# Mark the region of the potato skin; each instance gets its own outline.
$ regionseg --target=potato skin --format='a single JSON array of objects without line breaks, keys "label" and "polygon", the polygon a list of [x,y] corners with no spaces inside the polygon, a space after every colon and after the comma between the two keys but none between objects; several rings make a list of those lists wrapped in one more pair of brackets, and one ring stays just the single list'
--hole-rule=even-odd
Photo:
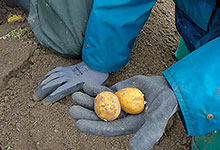
[{"label": "potato skin", "polygon": [[121,106],[118,98],[114,93],[106,91],[102,92],[96,96],[94,104],[95,111],[99,118],[100,118],[105,121],[112,121],[116,119],[119,115],[121,111]]},{"label": "potato skin", "polygon": [[120,90],[115,93],[118,97],[121,105],[122,110],[130,114],[137,114],[141,113],[144,109],[144,96],[143,94],[139,89],[135,88],[125,88]]}]

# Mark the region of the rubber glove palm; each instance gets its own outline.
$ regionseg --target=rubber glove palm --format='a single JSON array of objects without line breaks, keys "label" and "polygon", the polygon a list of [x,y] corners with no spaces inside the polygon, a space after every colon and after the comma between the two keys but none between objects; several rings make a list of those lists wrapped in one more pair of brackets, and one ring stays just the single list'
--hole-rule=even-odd
[{"label": "rubber glove palm", "polygon": [[[77,120],[76,125],[77,129],[83,132],[94,135],[111,137],[125,135],[134,133],[134,137],[132,139],[130,143],[130,149],[135,150],[147,150],[151,148],[161,137],[169,119],[178,109],[178,104],[175,96],[172,90],[168,84],[164,77],[160,76],[147,77],[138,75],[126,80],[120,82],[116,84],[110,89],[106,87],[87,83],[84,84],[83,88],[86,94],[78,92],[73,94],[72,97],[77,105],[72,106],[69,110],[70,114],[73,118]],[[105,122],[98,118],[93,109],[94,105],[94,97],[99,93],[103,91],[110,91],[115,92],[119,90],[128,87],[134,87],[140,89],[144,94],[146,103],[145,110],[141,114],[135,115],[123,115],[123,111],[119,119],[115,120],[111,122]]]},{"label": "rubber glove palm", "polygon": [[82,85],[86,82],[95,83],[99,85],[103,84],[108,78],[108,74],[95,71],[91,69],[83,62],[80,63],[72,66],[68,66],[58,67],[54,69],[49,72],[41,79],[40,84],[35,90],[34,98],[35,100],[39,100],[43,99],[43,104],[47,104],[55,102],[69,94],[70,94],[82,89]]}]

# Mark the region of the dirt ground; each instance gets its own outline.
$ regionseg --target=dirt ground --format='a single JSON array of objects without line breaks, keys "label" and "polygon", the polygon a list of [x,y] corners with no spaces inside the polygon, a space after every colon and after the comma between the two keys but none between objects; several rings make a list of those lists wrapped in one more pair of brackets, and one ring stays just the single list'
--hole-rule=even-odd
[{"label": "dirt ground", "polygon": [[[0,150],[54,150],[125,150],[129,149],[129,142],[132,135],[109,138],[105,137],[99,137],[85,134],[78,131],[75,127],[75,121],[68,115],[68,108],[74,105],[69,95],[51,106],[45,106],[38,102],[33,101],[32,97],[34,88],[38,85],[40,79],[49,71],[57,66],[72,65],[82,61],[78,59],[72,60],[63,58],[54,54],[39,44],[36,39],[27,22],[28,13],[18,8],[4,8],[0,7],[0,37],[15,29],[27,29],[26,34],[20,38],[14,38],[0,39]],[[174,3],[170,0],[159,0],[153,9],[150,17],[137,39],[128,65],[119,71],[111,74],[107,85],[110,86],[117,82],[128,78],[138,74],[149,75],[161,75],[161,73],[175,62],[173,56],[178,44],[179,35],[175,28],[174,9]],[[187,137],[181,121],[176,113],[171,119],[165,133],[159,142],[155,144],[153,149],[158,150],[186,150],[190,149],[191,142],[191,138]],[[7,18],[14,14],[21,14],[24,19],[15,23],[7,23]]]}]

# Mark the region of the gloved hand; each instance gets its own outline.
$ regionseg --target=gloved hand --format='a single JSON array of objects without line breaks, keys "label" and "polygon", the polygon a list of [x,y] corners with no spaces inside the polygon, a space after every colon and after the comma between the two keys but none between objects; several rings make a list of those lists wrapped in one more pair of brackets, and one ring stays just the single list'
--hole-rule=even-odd
[{"label": "gloved hand", "polygon": [[34,100],[39,100],[43,99],[42,103],[47,104],[55,102],[69,94],[73,93],[81,89],[84,82],[88,82],[93,83],[100,85],[104,83],[108,78],[108,73],[103,73],[95,71],[91,69],[83,62],[80,63],[72,66],[68,66],[58,67],[54,69],[49,72],[41,79],[40,84],[35,90],[34,97],[33,95]]},{"label": "gloved hand", "polygon": [[[103,86],[98,86],[93,84],[87,83],[83,84],[83,89],[86,94],[79,92],[73,94],[72,97],[76,105],[72,106],[69,110],[71,117],[77,120],[76,123],[76,128],[81,131],[90,134],[101,136],[105,136],[110,137],[131,134],[135,133],[130,143],[130,150],[147,150],[152,148],[153,146],[161,137],[169,119],[178,109],[178,105],[177,100],[172,90],[164,77],[160,76],[156,76],[148,77],[139,75],[128,79],[115,84],[111,89]],[[123,88],[127,88],[128,87],[134,87],[139,89],[143,92],[145,99],[147,103],[143,112],[137,115],[127,115],[111,122],[107,122],[103,121],[97,117],[93,109],[94,105],[94,97],[99,93],[103,91],[111,91],[115,92]]]}]

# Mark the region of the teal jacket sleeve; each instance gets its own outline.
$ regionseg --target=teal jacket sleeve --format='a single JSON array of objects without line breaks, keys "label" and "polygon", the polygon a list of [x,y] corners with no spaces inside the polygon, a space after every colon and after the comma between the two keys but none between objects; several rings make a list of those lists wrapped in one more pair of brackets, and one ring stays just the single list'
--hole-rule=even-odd
[{"label": "teal jacket sleeve", "polygon": [[203,135],[208,134],[216,130],[220,130],[220,74],[220,36],[202,46],[179,61],[173,65],[162,73],[170,84],[178,100],[182,115],[184,124],[187,130],[187,134],[191,136],[198,135]]},{"label": "teal jacket sleeve", "polygon": [[86,28],[86,32],[83,45],[82,54],[82,58],[85,63],[91,68],[97,71],[104,72],[111,72],[119,70],[127,64],[130,58],[130,53],[132,49],[137,36],[148,18],[150,14],[152,8],[156,2],[156,0],[93,0],[93,7],[89,17],[89,20]]}]

